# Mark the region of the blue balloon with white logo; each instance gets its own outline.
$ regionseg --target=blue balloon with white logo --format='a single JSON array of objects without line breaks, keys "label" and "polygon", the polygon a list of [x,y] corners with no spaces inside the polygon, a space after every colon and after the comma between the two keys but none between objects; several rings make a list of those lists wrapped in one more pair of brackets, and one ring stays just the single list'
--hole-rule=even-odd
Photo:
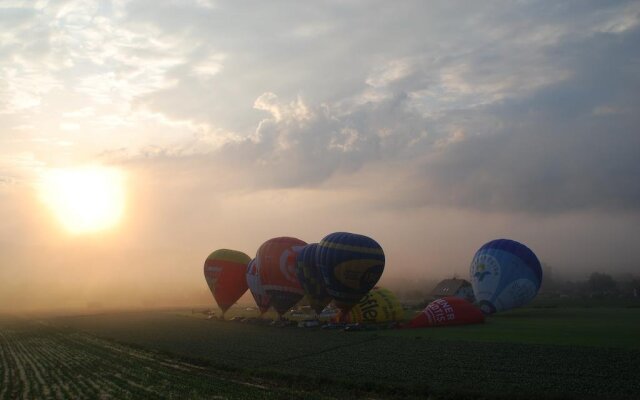
[{"label": "blue balloon with white logo", "polygon": [[527,304],[536,297],[542,281],[542,270],[540,262],[534,252],[522,243],[507,239],[498,239],[487,243],[480,248],[473,257],[470,268],[470,279],[478,306],[486,315],[519,307]]},{"label": "blue balloon with white logo", "polygon": [[384,271],[385,257],[382,247],[372,238],[358,234],[343,232],[336,232],[326,236],[321,240],[316,249],[316,263],[323,277],[327,293],[332,297],[339,308],[345,312],[358,303],[376,284]]}]

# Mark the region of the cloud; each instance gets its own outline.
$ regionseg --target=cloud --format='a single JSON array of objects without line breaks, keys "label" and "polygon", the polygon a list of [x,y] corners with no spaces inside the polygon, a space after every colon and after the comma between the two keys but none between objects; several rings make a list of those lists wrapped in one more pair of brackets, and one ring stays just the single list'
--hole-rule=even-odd
[{"label": "cloud", "polygon": [[[548,7],[535,3],[470,5],[466,3],[407,2],[401,5],[346,3],[329,7],[317,4],[295,4],[286,16],[270,5],[200,2],[115,2],[102,6],[95,2],[68,1],[53,7],[22,7],[5,14],[16,29],[2,34],[0,58],[13,67],[3,69],[5,85],[0,91],[1,111],[14,117],[9,127],[23,136],[40,137],[38,130],[56,128],[49,143],[80,143],[111,159],[195,159],[206,170],[233,170],[238,190],[322,186],[344,173],[356,179],[364,168],[387,166],[386,172],[410,181],[383,202],[401,207],[446,204],[464,208],[535,213],[559,213],[578,209],[637,210],[639,188],[633,179],[639,168],[633,149],[638,148],[637,119],[632,105],[638,103],[639,82],[637,53],[640,7],[636,2],[581,2]],[[42,123],[24,131],[35,114]],[[24,33],[23,45],[16,39]]]},{"label": "cloud", "polygon": [[[392,199],[400,206],[452,205],[471,209],[534,213],[556,213],[587,209],[615,211],[637,210],[640,203],[640,185],[635,178],[640,171],[637,153],[640,143],[636,130],[639,120],[629,106],[640,101],[637,51],[632,51],[640,42],[638,25],[625,18],[624,29],[600,29],[611,24],[603,21],[588,31],[577,34],[551,20],[526,40],[519,36],[493,47],[472,43],[466,54],[437,57],[422,55],[392,59],[373,67],[361,77],[360,89],[346,97],[314,103],[299,95],[288,101],[271,92],[260,94],[253,103],[254,109],[268,112],[268,116],[259,122],[255,131],[210,153],[211,162],[243,160],[233,167],[245,170],[248,185],[263,187],[289,187],[317,185],[338,173],[356,174],[363,166],[379,163],[392,163],[411,172],[413,186],[400,191],[404,199]],[[529,24],[514,27],[508,24],[502,35],[533,26]],[[603,20],[617,21],[621,16],[605,9]],[[593,15],[585,12],[578,24],[593,20]]]},{"label": "cloud", "polygon": [[[164,299],[183,304],[185,293],[207,293],[197,266],[214,245],[252,252],[268,237],[291,234],[312,242],[337,229],[361,232],[380,240],[389,258],[387,277],[445,276],[454,271],[464,275],[473,252],[490,238],[509,237],[526,243],[558,272],[609,269],[634,271],[640,258],[635,242],[640,213],[640,139],[637,106],[640,102],[640,5],[637,1],[519,2],[420,1],[261,2],[78,0],[20,2],[0,1],[0,230],[0,246],[7,261],[0,274],[4,304],[42,307],[71,301],[77,305],[108,296],[124,301],[133,286],[141,290],[137,298],[156,305]],[[32,184],[46,168],[100,162],[122,166],[130,179],[130,213],[117,230],[90,237],[66,237],[34,195]],[[159,295],[151,289],[177,283],[172,293]],[[48,280],[51,265],[59,270],[54,285]],[[86,265],[96,254],[104,260],[88,270]]]},{"label": "cloud", "polygon": [[[640,43],[640,29],[616,35],[598,33],[586,40],[562,43],[548,50],[549,57],[554,57],[561,66],[572,71],[570,78],[542,88],[528,95],[510,99],[471,111],[461,111],[452,116],[467,132],[475,133],[425,161],[420,175],[429,189],[427,198],[432,201],[486,209],[540,212],[556,212],[580,209],[637,210],[640,203],[640,185],[634,177],[640,173],[640,161],[636,154],[640,144],[640,138],[637,134],[640,118],[627,107],[640,101],[640,74],[629,65],[637,65],[640,58],[630,49]],[[594,109],[616,110],[616,113],[593,113]]]}]

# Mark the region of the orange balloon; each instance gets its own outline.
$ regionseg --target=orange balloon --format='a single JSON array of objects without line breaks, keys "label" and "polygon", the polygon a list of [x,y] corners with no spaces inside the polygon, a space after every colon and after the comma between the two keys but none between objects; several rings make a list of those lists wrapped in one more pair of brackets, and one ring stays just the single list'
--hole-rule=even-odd
[{"label": "orange balloon", "polygon": [[266,293],[270,296],[271,304],[280,316],[301,300],[304,295],[304,291],[298,279],[296,269],[296,261],[297,255],[307,243],[301,240],[290,237],[277,237],[269,240],[262,244],[257,252],[256,257],[260,279]]},{"label": "orange balloon", "polygon": [[250,257],[244,253],[239,251],[224,249],[220,249],[215,251],[209,255],[204,264],[204,272],[205,278],[215,300],[224,313],[245,293],[248,288],[245,276],[247,266],[250,261]]}]

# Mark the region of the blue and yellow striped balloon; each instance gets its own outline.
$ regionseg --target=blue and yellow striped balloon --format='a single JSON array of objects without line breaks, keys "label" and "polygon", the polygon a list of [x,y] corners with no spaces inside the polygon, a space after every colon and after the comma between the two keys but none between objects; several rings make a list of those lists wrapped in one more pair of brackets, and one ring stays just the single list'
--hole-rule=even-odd
[{"label": "blue and yellow striped balloon", "polygon": [[316,262],[322,274],[328,294],[335,300],[337,306],[344,311],[348,310],[353,306],[375,286],[383,273],[385,262],[385,256],[382,248],[375,240],[363,235],[344,232],[337,232],[325,236],[318,245],[316,252]]},{"label": "blue and yellow striped balloon", "polygon": [[332,299],[327,292],[325,285],[324,280],[316,262],[316,251],[318,244],[314,243],[306,246],[298,253],[296,263],[296,270],[298,279],[309,301],[311,308],[315,310],[319,315]]}]

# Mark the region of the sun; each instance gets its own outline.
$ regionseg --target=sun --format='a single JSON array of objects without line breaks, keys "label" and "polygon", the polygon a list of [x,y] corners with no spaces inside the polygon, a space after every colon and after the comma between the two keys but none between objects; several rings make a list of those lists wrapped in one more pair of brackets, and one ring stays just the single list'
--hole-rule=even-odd
[{"label": "sun", "polygon": [[43,174],[39,188],[41,198],[68,232],[76,234],[102,231],[116,226],[123,216],[125,204],[124,174],[118,169],[100,166],[89,166],[76,168],[52,169]]}]

